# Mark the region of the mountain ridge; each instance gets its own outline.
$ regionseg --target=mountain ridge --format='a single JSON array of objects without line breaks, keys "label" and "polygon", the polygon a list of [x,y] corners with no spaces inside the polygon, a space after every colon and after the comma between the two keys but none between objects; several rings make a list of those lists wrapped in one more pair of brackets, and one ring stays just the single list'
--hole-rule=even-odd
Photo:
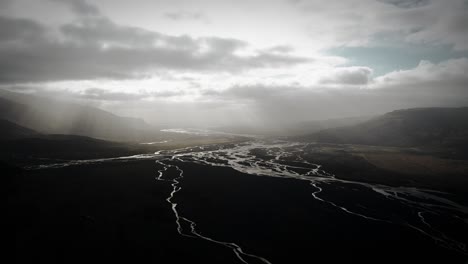
[{"label": "mountain ridge", "polygon": [[346,143],[353,144],[391,146],[403,147],[422,146],[430,146],[461,147],[468,146],[468,107],[451,108],[435,107],[429,107],[425,108],[415,108],[396,110],[374,118],[370,120],[356,125],[327,129],[297,138],[302,141],[311,141],[342,144]]},{"label": "mountain ridge", "polygon": [[39,96],[16,93],[2,90],[0,93],[0,118],[37,131],[46,134],[60,134],[79,135],[108,140],[119,141],[137,141],[157,139],[159,138],[157,131],[154,127],[146,123],[144,120],[130,117],[122,117],[98,108],[78,104],[70,102],[64,102]]},{"label": "mountain ridge", "polygon": [[0,140],[8,140],[24,138],[32,137],[36,136],[41,135],[41,134],[34,130],[19,125],[7,120],[1,119],[0,120]]}]

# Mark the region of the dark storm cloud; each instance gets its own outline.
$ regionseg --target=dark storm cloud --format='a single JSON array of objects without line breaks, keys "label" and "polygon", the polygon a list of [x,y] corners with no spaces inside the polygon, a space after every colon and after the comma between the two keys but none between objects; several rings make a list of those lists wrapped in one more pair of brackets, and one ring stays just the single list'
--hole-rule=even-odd
[{"label": "dark storm cloud", "polygon": [[[247,47],[247,43],[234,39],[212,37],[194,38],[185,35],[179,36],[172,36],[139,28],[119,25],[104,16],[97,17],[87,17],[70,24],[62,25],[59,29],[60,35],[53,37],[53,31],[48,29],[36,22],[31,20],[0,17],[0,40],[2,44],[0,48],[0,57],[3,64],[0,71],[0,82],[7,83],[65,80],[104,79],[120,79],[141,77],[153,69],[165,69],[172,70],[237,72],[251,68],[272,67],[302,63],[310,60],[305,58],[265,51],[249,56],[238,56],[236,52]],[[80,10],[89,14],[98,14],[84,5]],[[84,1],[67,1],[73,5],[81,6]]]},{"label": "dark storm cloud", "polygon": [[109,19],[104,18],[90,19],[71,24],[67,24],[60,27],[61,31],[70,41],[85,45],[92,45],[108,43],[113,44],[118,44],[131,47],[136,46],[151,46],[156,39],[162,37],[160,34],[134,27],[122,26],[117,25]]},{"label": "dark storm cloud", "polygon": [[11,0],[0,0],[0,8],[4,9],[5,8],[9,7],[11,3]]},{"label": "dark storm cloud", "polygon": [[20,19],[8,18],[0,16],[0,43],[5,44],[5,42],[28,41],[37,40],[42,38],[46,32],[45,28],[39,24],[33,21],[25,19]]},{"label": "dark storm cloud", "polygon": [[430,2],[430,0],[378,0],[378,1],[393,5],[400,8],[412,8],[424,6],[429,4]]}]

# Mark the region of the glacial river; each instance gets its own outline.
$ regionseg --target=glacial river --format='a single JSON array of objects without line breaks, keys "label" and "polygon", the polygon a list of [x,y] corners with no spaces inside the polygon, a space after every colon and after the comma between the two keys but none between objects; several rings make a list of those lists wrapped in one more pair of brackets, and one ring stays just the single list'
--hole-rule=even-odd
[{"label": "glacial river", "polygon": [[[311,146],[307,144],[277,140],[254,139],[250,141],[234,144],[224,144],[193,147],[174,150],[159,151],[153,154],[148,154],[106,159],[84,160],[71,161],[66,163],[44,165],[35,168],[55,168],[105,162],[124,162],[134,160],[147,159],[155,161],[156,181],[171,186],[171,192],[167,194],[166,202],[170,205],[174,218],[174,227],[180,236],[208,241],[231,250],[233,255],[240,263],[274,263],[267,255],[261,255],[253,250],[244,250],[241,244],[224,237],[204,235],[203,231],[198,228],[197,221],[186,216],[176,200],[178,194],[184,191],[184,178],[187,173],[184,169],[184,164],[196,164],[200,166],[219,167],[229,168],[253,177],[272,177],[282,179],[292,179],[308,183],[310,187],[310,197],[330,209],[364,221],[376,222],[391,226],[398,226],[419,233],[435,244],[446,249],[468,257],[467,243],[451,236],[449,231],[444,230],[444,225],[436,224],[441,222],[454,223],[466,227],[468,216],[468,208],[448,198],[449,196],[441,192],[411,187],[400,187],[349,180],[339,179],[332,174],[322,169],[321,165],[307,159],[306,153]],[[343,196],[332,198],[327,193],[335,189],[338,185],[343,189],[343,195],[348,195],[351,200],[353,191],[364,190],[371,194],[374,198],[353,203],[343,200]],[[375,199],[379,199],[379,206],[375,204]],[[391,211],[387,208],[398,208]]]}]

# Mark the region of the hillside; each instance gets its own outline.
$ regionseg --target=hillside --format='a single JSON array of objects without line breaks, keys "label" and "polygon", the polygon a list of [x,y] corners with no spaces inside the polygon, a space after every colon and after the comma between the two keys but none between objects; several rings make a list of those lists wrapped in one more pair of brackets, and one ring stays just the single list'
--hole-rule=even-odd
[{"label": "hillside", "polygon": [[340,118],[320,120],[314,120],[300,123],[295,126],[292,126],[287,132],[287,134],[292,135],[297,135],[297,136],[309,134],[323,130],[328,129],[340,127],[356,125],[367,121],[373,118],[372,116],[360,116],[358,117],[354,117]]},{"label": "hillside", "polygon": [[447,147],[468,148],[468,107],[460,108],[419,108],[393,111],[365,122],[356,125],[337,128],[327,129],[298,138],[304,141],[313,141],[331,143],[341,143],[406,147],[415,146],[432,146]]},{"label": "hillside", "polygon": [[22,126],[31,128],[41,133],[48,134],[71,134],[118,141],[141,141],[158,139],[157,130],[140,119],[118,116],[97,108],[68,102],[55,100],[37,96],[8,92],[4,91],[0,91],[0,119],[4,119]]},{"label": "hillside", "polygon": [[16,124],[9,121],[0,119],[0,140],[8,140],[15,139],[32,137],[40,135],[38,132]]},{"label": "hillside", "polygon": [[23,138],[1,141],[2,146],[0,150],[0,161],[18,165],[29,164],[38,163],[42,164],[50,162],[59,162],[64,160],[79,159],[85,159],[106,158],[154,152],[151,147],[138,144],[133,144],[101,140],[82,136],[66,135],[37,135],[39,136],[28,138]]},{"label": "hillside", "polygon": [[212,130],[225,132],[229,133],[249,135],[278,136],[298,136],[310,134],[325,129],[353,125],[367,121],[373,117],[370,116],[361,116],[357,117],[337,118],[332,119],[316,120],[306,121],[294,123],[288,125],[276,126],[273,125],[265,126],[258,125],[254,126],[233,126],[213,127]]}]

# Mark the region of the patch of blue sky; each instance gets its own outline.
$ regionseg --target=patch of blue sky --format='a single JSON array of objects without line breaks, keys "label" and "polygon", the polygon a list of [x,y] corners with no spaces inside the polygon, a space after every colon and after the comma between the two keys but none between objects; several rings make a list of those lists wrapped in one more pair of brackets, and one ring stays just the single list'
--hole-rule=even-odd
[{"label": "patch of blue sky", "polygon": [[468,51],[456,51],[449,45],[430,45],[412,44],[378,43],[372,45],[360,47],[338,47],[326,50],[327,54],[340,56],[348,59],[347,66],[366,66],[372,68],[374,77],[380,76],[393,71],[412,69],[418,65],[423,59],[433,63],[437,63],[451,59],[464,57],[468,57]]}]

